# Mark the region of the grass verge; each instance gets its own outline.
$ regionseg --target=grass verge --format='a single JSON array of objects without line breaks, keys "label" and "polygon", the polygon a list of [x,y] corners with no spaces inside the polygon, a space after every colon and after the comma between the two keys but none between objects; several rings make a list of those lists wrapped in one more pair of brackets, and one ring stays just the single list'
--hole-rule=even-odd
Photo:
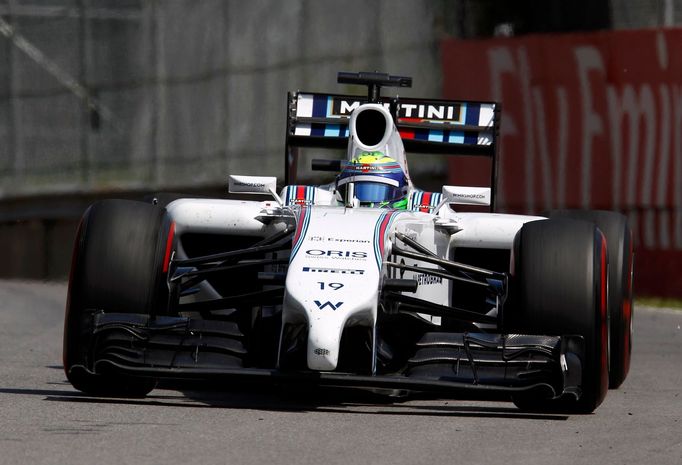
[{"label": "grass verge", "polygon": [[644,306],[664,308],[670,308],[682,311],[682,300],[673,298],[649,297],[637,297],[635,300],[635,307],[640,306]]}]

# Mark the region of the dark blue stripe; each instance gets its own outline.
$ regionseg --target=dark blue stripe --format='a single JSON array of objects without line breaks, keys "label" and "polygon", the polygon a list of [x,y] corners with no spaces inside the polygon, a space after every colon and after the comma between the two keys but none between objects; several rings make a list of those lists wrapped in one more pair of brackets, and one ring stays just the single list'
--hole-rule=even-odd
[{"label": "dark blue stripe", "polygon": [[415,132],[414,139],[417,140],[423,140],[428,141],[429,130],[421,130],[417,129]]},{"label": "dark blue stripe", "polygon": [[[467,106],[466,119],[465,124],[468,125],[478,126],[479,123],[480,105],[476,104],[468,103]],[[476,133],[466,132],[464,139],[464,144],[476,145],[478,138],[478,134]]]},{"label": "dark blue stripe", "polygon": [[312,117],[327,117],[327,95],[322,96],[314,96],[313,101],[313,112]]},{"label": "dark blue stripe", "polygon": [[321,136],[321,137],[325,136],[325,133],[326,125],[321,123],[313,123],[311,126],[311,136]]},{"label": "dark blue stripe", "polygon": [[471,103],[468,103],[467,106],[466,118],[465,125],[472,125],[477,126],[479,123],[480,105]]},{"label": "dark blue stripe", "polygon": [[477,133],[466,133],[464,137],[464,144],[469,145],[476,145],[477,143],[478,137]]}]

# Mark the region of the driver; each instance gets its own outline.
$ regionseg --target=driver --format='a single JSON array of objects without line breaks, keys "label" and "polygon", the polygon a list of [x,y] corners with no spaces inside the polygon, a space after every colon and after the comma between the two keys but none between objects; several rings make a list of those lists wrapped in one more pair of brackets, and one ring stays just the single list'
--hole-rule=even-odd
[{"label": "driver", "polygon": [[359,201],[361,206],[384,208],[407,209],[409,184],[400,164],[392,158],[386,156],[379,151],[364,152],[345,165],[343,170],[337,179],[337,192],[344,198],[348,183],[354,183],[354,195]]}]

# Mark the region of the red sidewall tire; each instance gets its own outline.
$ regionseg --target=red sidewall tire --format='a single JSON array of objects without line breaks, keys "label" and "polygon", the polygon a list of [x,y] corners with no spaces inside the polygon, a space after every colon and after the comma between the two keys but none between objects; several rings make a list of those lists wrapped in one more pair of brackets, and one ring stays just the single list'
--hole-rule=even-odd
[{"label": "red sidewall tire", "polygon": [[505,332],[552,335],[581,335],[585,343],[585,351],[582,361],[582,394],[579,400],[571,398],[561,398],[550,401],[520,397],[513,400],[520,408],[545,411],[564,411],[572,413],[589,413],[602,403],[608,389],[607,265],[608,259],[605,237],[593,224],[567,219],[535,221],[524,225],[515,238],[513,257],[513,273],[510,306],[504,308],[503,325]]},{"label": "red sidewall tire", "polygon": [[569,218],[593,223],[602,231],[606,238],[608,250],[609,272],[609,294],[608,299],[610,342],[609,371],[609,388],[616,389],[623,383],[629,372],[632,350],[633,296],[633,276],[634,256],[632,234],[625,216],[617,212],[594,210],[556,210],[547,213],[550,218]]},{"label": "red sidewall tire", "polygon": [[67,298],[65,317],[63,359],[67,379],[78,389],[87,393],[99,395],[143,396],[153,389],[156,381],[142,378],[114,377],[95,374],[91,354],[91,315],[93,311],[105,311],[123,313],[166,313],[168,306],[168,292],[164,267],[169,245],[172,241],[172,224],[162,208],[144,203],[124,200],[108,200],[94,203],[85,213],[78,228],[74,246]]}]

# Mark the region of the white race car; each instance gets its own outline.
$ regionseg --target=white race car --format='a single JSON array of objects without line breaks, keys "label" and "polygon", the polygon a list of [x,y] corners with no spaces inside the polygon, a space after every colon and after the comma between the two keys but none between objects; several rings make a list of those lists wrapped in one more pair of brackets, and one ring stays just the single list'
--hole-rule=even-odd
[{"label": "white race car", "polygon": [[[64,333],[64,365],[69,381],[78,389],[94,395],[145,396],[160,379],[195,379],[210,383],[241,382],[359,387],[390,392],[430,392],[449,397],[487,397],[514,401],[520,408],[545,411],[592,412],[602,401],[609,387],[619,387],[628,373],[631,349],[633,243],[625,217],[612,212],[557,211],[541,217],[494,213],[499,109],[495,103],[389,98],[380,96],[381,86],[411,86],[411,78],[375,73],[339,73],[340,83],[368,86],[367,97],[297,92],[289,95],[285,187],[277,193],[275,177],[229,176],[230,191],[243,199],[197,198],[157,195],[152,203],[109,199],[92,205],[82,217],[74,249]],[[487,156],[492,160],[491,187],[444,186],[441,192],[422,192],[411,183],[405,151]],[[337,172],[333,183],[314,187],[294,184],[299,147],[345,148],[345,159],[313,160],[313,169]],[[462,204],[490,211],[457,213]]]}]

